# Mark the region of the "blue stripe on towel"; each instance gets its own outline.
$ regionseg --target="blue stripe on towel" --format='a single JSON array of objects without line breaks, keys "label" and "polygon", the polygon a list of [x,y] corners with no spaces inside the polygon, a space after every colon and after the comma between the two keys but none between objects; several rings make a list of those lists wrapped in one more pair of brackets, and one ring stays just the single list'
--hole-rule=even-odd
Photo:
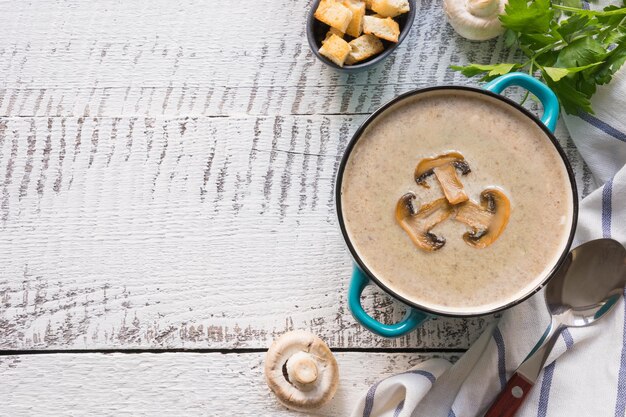
[{"label": "blue stripe on towel", "polygon": [[498,371],[501,387],[502,390],[506,385],[507,381],[506,377],[505,356],[505,346],[504,342],[503,337],[498,327],[496,325],[493,335],[494,340],[496,344],[498,356]]},{"label": "blue stripe on towel", "polygon": [[613,178],[605,183],[604,187],[602,191],[602,210],[601,217],[603,237],[606,238],[611,238],[611,225],[612,203],[612,192]]},{"label": "blue stripe on towel", "polygon": [[[624,311],[623,340],[621,355],[620,366],[618,376],[618,380],[617,397],[615,409],[615,417],[623,417],[626,413],[626,304],[625,302]],[[624,294],[626,300],[626,291],[625,289]]]},{"label": "blue stripe on towel", "polygon": [[370,417],[371,415],[374,403],[374,399],[377,386],[383,381],[379,381],[370,387],[366,395],[365,404],[364,406],[363,417]]},{"label": "blue stripe on towel", "polygon": [[566,347],[567,350],[569,350],[573,347],[574,341],[572,336],[568,328],[566,328],[562,330],[561,335],[563,337]]},{"label": "blue stripe on towel", "polygon": [[403,399],[398,405],[394,411],[393,417],[399,417],[400,414],[403,409],[405,401]]},{"label": "blue stripe on towel", "polygon": [[622,132],[592,115],[585,112],[579,112],[579,117],[600,130],[621,141],[626,142],[626,133]]},{"label": "blue stripe on towel", "polygon": [[[556,360],[544,368],[544,374],[540,390],[540,395],[538,407],[537,417],[546,417],[552,380],[556,365]],[[560,335],[563,339],[567,350],[569,350],[574,346],[574,341],[569,329],[566,328],[561,331]]]},{"label": "blue stripe on towel", "polygon": [[552,379],[557,361],[553,361],[552,363],[544,368],[543,380],[541,385],[539,401],[538,408],[537,417],[545,417],[547,413],[548,404]]},{"label": "blue stripe on towel", "polygon": [[431,383],[432,384],[434,384],[436,380],[435,376],[431,373],[426,371],[420,370],[412,370],[402,373],[405,374],[418,374],[423,376],[427,378]]},{"label": "blue stripe on towel", "polygon": [[[363,417],[370,417],[373,409],[376,390],[380,383],[392,377],[392,376],[379,381],[370,387],[366,395],[364,409],[363,413]],[[424,376],[432,385],[436,380],[435,376],[431,373],[427,371],[421,370],[410,370],[397,375],[412,374],[416,374]],[[397,405],[401,409],[396,408],[396,412],[400,412],[404,405],[404,401],[403,401]]]}]

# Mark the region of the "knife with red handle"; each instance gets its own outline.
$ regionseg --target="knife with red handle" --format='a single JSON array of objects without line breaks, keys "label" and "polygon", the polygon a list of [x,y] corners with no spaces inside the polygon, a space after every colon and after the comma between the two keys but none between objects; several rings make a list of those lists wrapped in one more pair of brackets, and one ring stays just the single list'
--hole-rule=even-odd
[{"label": "knife with red handle", "polygon": [[534,385],[549,355],[561,332],[564,327],[558,324],[553,321],[535,347],[528,356],[511,377],[504,388],[496,398],[483,417],[511,417],[515,416],[518,410]]}]

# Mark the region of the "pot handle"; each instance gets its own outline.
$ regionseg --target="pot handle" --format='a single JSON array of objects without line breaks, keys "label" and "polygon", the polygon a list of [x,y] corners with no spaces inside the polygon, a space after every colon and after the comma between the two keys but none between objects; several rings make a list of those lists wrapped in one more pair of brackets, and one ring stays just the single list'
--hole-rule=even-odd
[{"label": "pot handle", "polygon": [[559,115],[559,105],[558,100],[554,92],[547,86],[537,79],[525,73],[519,72],[514,72],[500,76],[484,85],[483,88],[494,93],[501,94],[503,90],[510,86],[519,86],[525,88],[537,97],[543,105],[544,111],[541,120],[551,132],[555,131],[556,126]]},{"label": "pot handle", "polygon": [[378,321],[373,318],[366,313],[361,304],[360,297],[365,287],[373,284],[367,276],[355,265],[353,269],[353,273],[348,295],[348,300],[349,308],[354,318],[364,327],[375,334],[388,338],[394,338],[402,336],[412,331],[424,322],[430,316],[423,312],[407,306],[407,311],[405,316],[400,322],[393,324],[385,324]]}]

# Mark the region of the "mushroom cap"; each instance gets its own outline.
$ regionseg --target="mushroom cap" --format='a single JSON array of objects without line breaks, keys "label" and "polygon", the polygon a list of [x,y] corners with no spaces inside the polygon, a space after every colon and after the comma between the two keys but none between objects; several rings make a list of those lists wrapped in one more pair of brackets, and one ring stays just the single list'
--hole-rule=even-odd
[{"label": "mushroom cap", "polygon": [[415,210],[414,203],[417,197],[412,193],[407,193],[400,198],[396,206],[395,216],[398,223],[409,236],[415,245],[419,248],[426,251],[434,251],[442,248],[446,242],[445,238],[438,236],[431,232],[434,227],[446,219],[452,214],[453,208],[444,197],[420,206],[419,210]]},{"label": "mushroom cap", "polygon": [[479,41],[491,39],[500,35],[505,31],[499,19],[499,15],[504,13],[507,0],[444,0],[444,10],[448,18],[448,21],[458,34],[470,40],[477,40]]},{"label": "mushroom cap", "polygon": [[434,157],[424,158],[419,161],[414,173],[416,183],[426,188],[430,188],[426,181],[433,173],[435,168],[442,167],[446,165],[453,165],[455,169],[459,170],[462,175],[466,175],[472,171],[461,153],[455,151],[451,151]]},{"label": "mushroom cap", "polygon": [[306,331],[293,331],[284,334],[273,342],[266,355],[265,362],[265,373],[267,384],[282,404],[289,408],[300,411],[304,411],[319,407],[328,401],[334,396],[339,383],[338,365],[332,353],[324,341],[318,337]]}]

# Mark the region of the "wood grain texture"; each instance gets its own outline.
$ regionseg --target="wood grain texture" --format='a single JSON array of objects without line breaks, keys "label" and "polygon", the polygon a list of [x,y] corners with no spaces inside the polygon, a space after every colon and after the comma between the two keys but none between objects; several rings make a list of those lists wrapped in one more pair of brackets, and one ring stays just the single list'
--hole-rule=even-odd
[{"label": "wood grain texture", "polygon": [[512,53],[505,48],[502,40],[478,43],[459,38],[446,23],[440,0],[422,0],[410,35],[391,57],[376,68],[359,74],[345,75],[328,68],[313,56],[306,41],[304,21],[310,5],[306,0],[243,0],[232,6],[197,0],[170,1],[162,0],[125,3],[110,0],[91,4],[85,2],[56,0],[17,3],[3,12],[0,20],[5,32],[0,44],[0,69],[4,76],[0,89],[0,116],[111,116],[166,117],[246,114],[261,115],[367,113],[398,94],[413,88],[436,84],[467,83],[464,77],[447,69],[448,65],[473,61],[511,60]]},{"label": "wood grain texture", "polygon": [[[263,348],[278,334],[293,328],[309,329],[323,336],[332,347],[405,347],[465,349],[476,338],[488,319],[435,319],[405,338],[384,341],[359,327],[350,316],[345,300],[351,264],[336,224],[333,201],[333,183],[343,149],[365,115],[395,95],[418,86],[468,82],[447,69],[448,63],[507,59],[502,42],[472,43],[457,38],[444,21],[438,1],[422,1],[411,35],[389,60],[364,74],[345,76],[326,68],[309,53],[303,33],[306,1],[243,1],[236,7],[215,7],[213,3],[187,0],[180,2],[19,2],[0,16],[5,35],[0,41],[0,244],[0,349],[217,347]],[[387,322],[400,318],[404,309],[379,292],[369,295],[366,307]],[[556,133],[576,168],[580,186],[587,193],[592,187],[590,176],[562,126]]]},{"label": "wood grain texture", "polygon": [[[235,354],[198,354],[194,353],[118,354],[55,354],[0,357],[0,372],[4,378],[0,387],[1,415],[14,417],[27,416],[154,416],[158,415],[179,416],[257,416],[261,417],[318,416],[336,417],[349,415],[356,399],[378,380],[397,372],[407,370],[425,358],[416,354],[336,353],[340,371],[340,384],[337,394],[331,402],[314,413],[308,414],[290,411],[279,405],[263,381],[263,353]],[[442,355],[448,359],[455,359],[447,355]]]},{"label": "wood grain texture", "polygon": [[[351,264],[336,224],[331,184],[353,117],[325,116],[242,119],[209,118],[174,120],[90,118],[69,119],[13,118],[5,121],[0,172],[5,174],[2,190],[0,250],[7,261],[0,263],[1,343],[3,348],[194,347],[264,347],[276,334],[291,328],[308,328],[324,336],[332,346],[390,346],[467,347],[483,321],[436,320],[403,341],[383,341],[360,329],[348,313],[345,300]],[[387,320],[400,316],[402,309],[379,294],[370,303]]]},{"label": "wood grain texture", "polygon": [[[209,118],[169,120],[102,118],[12,118],[2,121],[0,172],[5,174],[2,185],[0,253],[6,258],[0,265],[0,344],[3,348],[196,347],[264,347],[277,333],[294,328],[306,328],[320,334],[334,347],[391,347],[466,348],[484,325],[484,319],[437,319],[405,338],[393,341],[380,339],[361,329],[351,318],[345,300],[351,264],[336,224],[332,191],[338,160],[353,128],[360,120],[355,116],[278,116],[270,118]],[[402,308],[381,294],[369,298],[368,308],[379,311],[382,320],[399,319]],[[575,149],[564,139],[567,150],[575,161]]]}]

